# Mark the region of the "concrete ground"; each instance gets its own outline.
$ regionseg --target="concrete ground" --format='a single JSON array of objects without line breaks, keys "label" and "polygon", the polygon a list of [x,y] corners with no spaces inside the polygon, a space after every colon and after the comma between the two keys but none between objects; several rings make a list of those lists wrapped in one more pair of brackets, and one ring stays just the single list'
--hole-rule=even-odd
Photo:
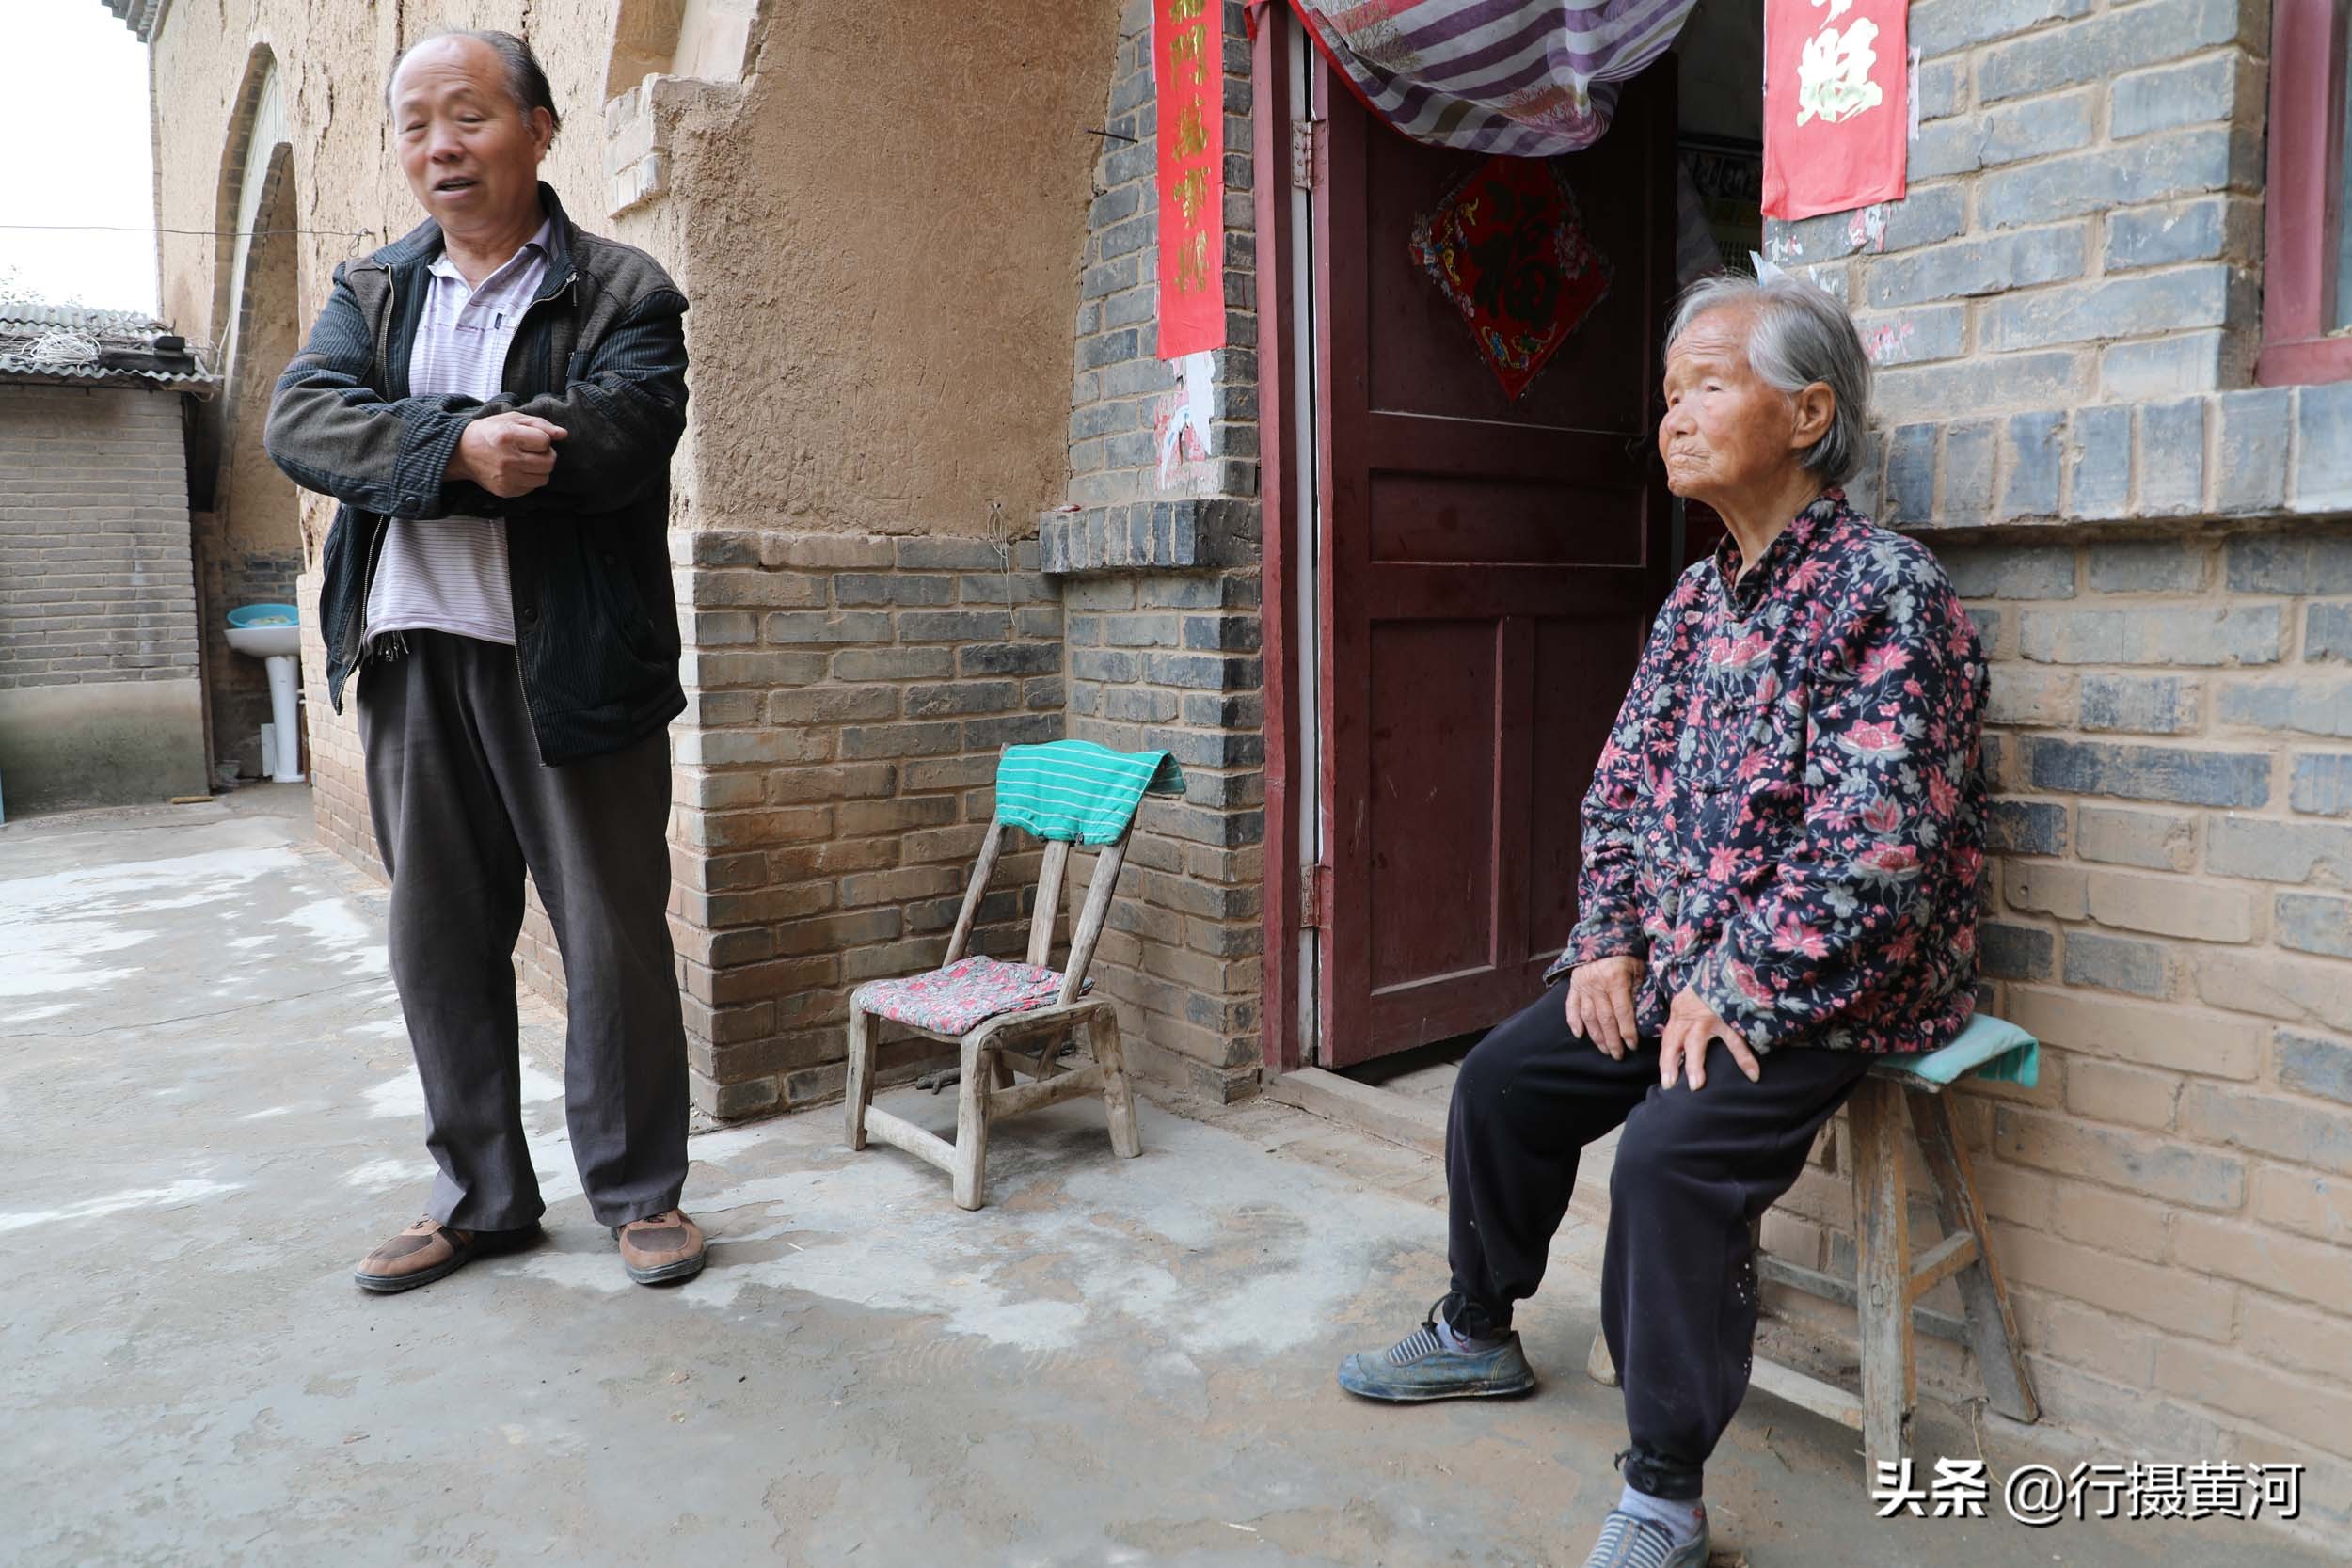
[{"label": "concrete ground", "polygon": [[[420,1212],[426,1180],[420,1102],[381,942],[381,894],[310,845],[299,793],[259,791],[222,805],[12,824],[0,837],[0,1484],[9,1497],[0,1562],[46,1565],[459,1564],[1114,1565],[1575,1565],[1614,1486],[1608,1455],[1623,1442],[1615,1395],[1580,1374],[1595,1315],[1590,1227],[1564,1232],[1555,1280],[1521,1322],[1547,1385],[1525,1402],[1396,1410],[1350,1402],[1330,1381],[1338,1357],[1406,1329],[1444,1280],[1441,1179],[1427,1161],[1263,1101],[1188,1117],[1147,1105],[1141,1160],[1114,1161],[1094,1107],[1060,1106],[999,1132],[990,1209],[956,1211],[944,1179],[890,1149],[849,1155],[829,1113],[701,1134],[687,1199],[715,1238],[707,1274],[666,1292],[632,1287],[577,1196],[556,1074],[531,1069],[525,1097],[551,1210],[548,1243],[400,1298],[364,1297],[347,1277],[358,1253]],[[1847,1432],[1757,1395],[1709,1470],[1717,1530],[1758,1567],[2316,1564],[2252,1526],[2018,1525],[2010,1522],[1874,1520]],[[952,1104],[907,1090],[891,1101],[944,1127]],[[1966,1434],[1929,1433],[1922,1452],[1969,1454]],[[532,1016],[532,1050],[552,1053],[550,1021]]]}]

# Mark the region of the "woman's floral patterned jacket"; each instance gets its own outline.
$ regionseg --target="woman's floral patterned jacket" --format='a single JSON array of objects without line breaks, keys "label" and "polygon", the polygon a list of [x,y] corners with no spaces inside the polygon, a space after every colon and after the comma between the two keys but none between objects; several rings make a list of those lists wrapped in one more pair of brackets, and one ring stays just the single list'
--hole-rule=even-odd
[{"label": "woman's floral patterned jacket", "polygon": [[1673,996],[1687,985],[1760,1053],[1784,1044],[1878,1052],[1930,1050],[1949,1042],[1973,1014],[1986,796],[1978,754],[1987,674],[1972,625],[1935,558],[1918,543],[1877,527],[1832,490],[1797,517],[1740,578],[1735,540],[1684,573],[1658,618],[1583,803],[1578,926],[1547,980],[1599,957],[1635,955],[1649,966],[1637,994],[1638,1029],[1645,1038],[1659,1034]]}]

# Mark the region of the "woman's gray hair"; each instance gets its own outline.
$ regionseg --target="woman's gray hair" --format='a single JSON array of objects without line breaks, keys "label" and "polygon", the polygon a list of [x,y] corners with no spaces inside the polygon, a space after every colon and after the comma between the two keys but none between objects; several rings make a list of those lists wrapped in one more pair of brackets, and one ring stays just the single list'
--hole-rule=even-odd
[{"label": "woman's gray hair", "polygon": [[1871,365],[1851,314],[1838,299],[1813,284],[1783,273],[1765,281],[1739,275],[1719,275],[1695,283],[1678,298],[1667,329],[1668,353],[1698,319],[1718,309],[1738,309],[1749,313],[1749,331],[1744,350],[1750,365],[1768,385],[1792,394],[1818,382],[1829,387],[1836,404],[1829,429],[1800,456],[1803,467],[1829,484],[1843,484],[1860,469],[1865,452]]},{"label": "woman's gray hair", "polygon": [[550,134],[560,129],[562,117],[553,101],[550,83],[539,59],[525,40],[509,31],[486,29],[443,32],[418,40],[397,54],[386,81],[385,95],[389,113],[391,90],[403,63],[419,46],[451,38],[471,39],[490,48],[503,65],[510,95],[527,120],[533,109],[545,109],[550,117]]}]

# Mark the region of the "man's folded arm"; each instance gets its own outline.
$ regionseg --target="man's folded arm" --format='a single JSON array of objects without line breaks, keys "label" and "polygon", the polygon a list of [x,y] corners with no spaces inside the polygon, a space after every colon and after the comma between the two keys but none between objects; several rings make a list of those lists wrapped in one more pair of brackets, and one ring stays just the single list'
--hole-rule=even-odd
[{"label": "man's folded arm", "polygon": [[447,469],[467,424],[498,407],[459,395],[386,399],[375,386],[374,350],[362,314],[339,265],[330,296],[302,350],[280,376],[274,392],[264,433],[264,448],[277,466],[298,484],[368,511],[412,518],[496,512],[502,504],[476,484],[449,479]]},{"label": "man's folded arm", "polygon": [[516,500],[503,503],[504,514],[521,522],[614,510],[628,504],[667,477],[670,459],[683,433],[688,394],[682,318],[688,304],[677,291],[660,288],[641,298],[603,338],[582,375],[561,390],[517,404],[514,409],[563,427],[567,435],[556,443],[556,465],[546,485]]}]

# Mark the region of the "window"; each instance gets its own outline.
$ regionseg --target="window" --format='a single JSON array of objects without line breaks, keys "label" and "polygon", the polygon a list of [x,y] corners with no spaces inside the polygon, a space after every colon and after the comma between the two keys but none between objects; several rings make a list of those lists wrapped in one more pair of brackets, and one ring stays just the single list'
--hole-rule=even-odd
[{"label": "window", "polygon": [[2346,113],[2349,0],[2278,0],[2274,7],[2267,187],[2264,339],[2256,378],[2266,385],[2352,379],[2352,156],[2346,156],[2352,119]]}]

